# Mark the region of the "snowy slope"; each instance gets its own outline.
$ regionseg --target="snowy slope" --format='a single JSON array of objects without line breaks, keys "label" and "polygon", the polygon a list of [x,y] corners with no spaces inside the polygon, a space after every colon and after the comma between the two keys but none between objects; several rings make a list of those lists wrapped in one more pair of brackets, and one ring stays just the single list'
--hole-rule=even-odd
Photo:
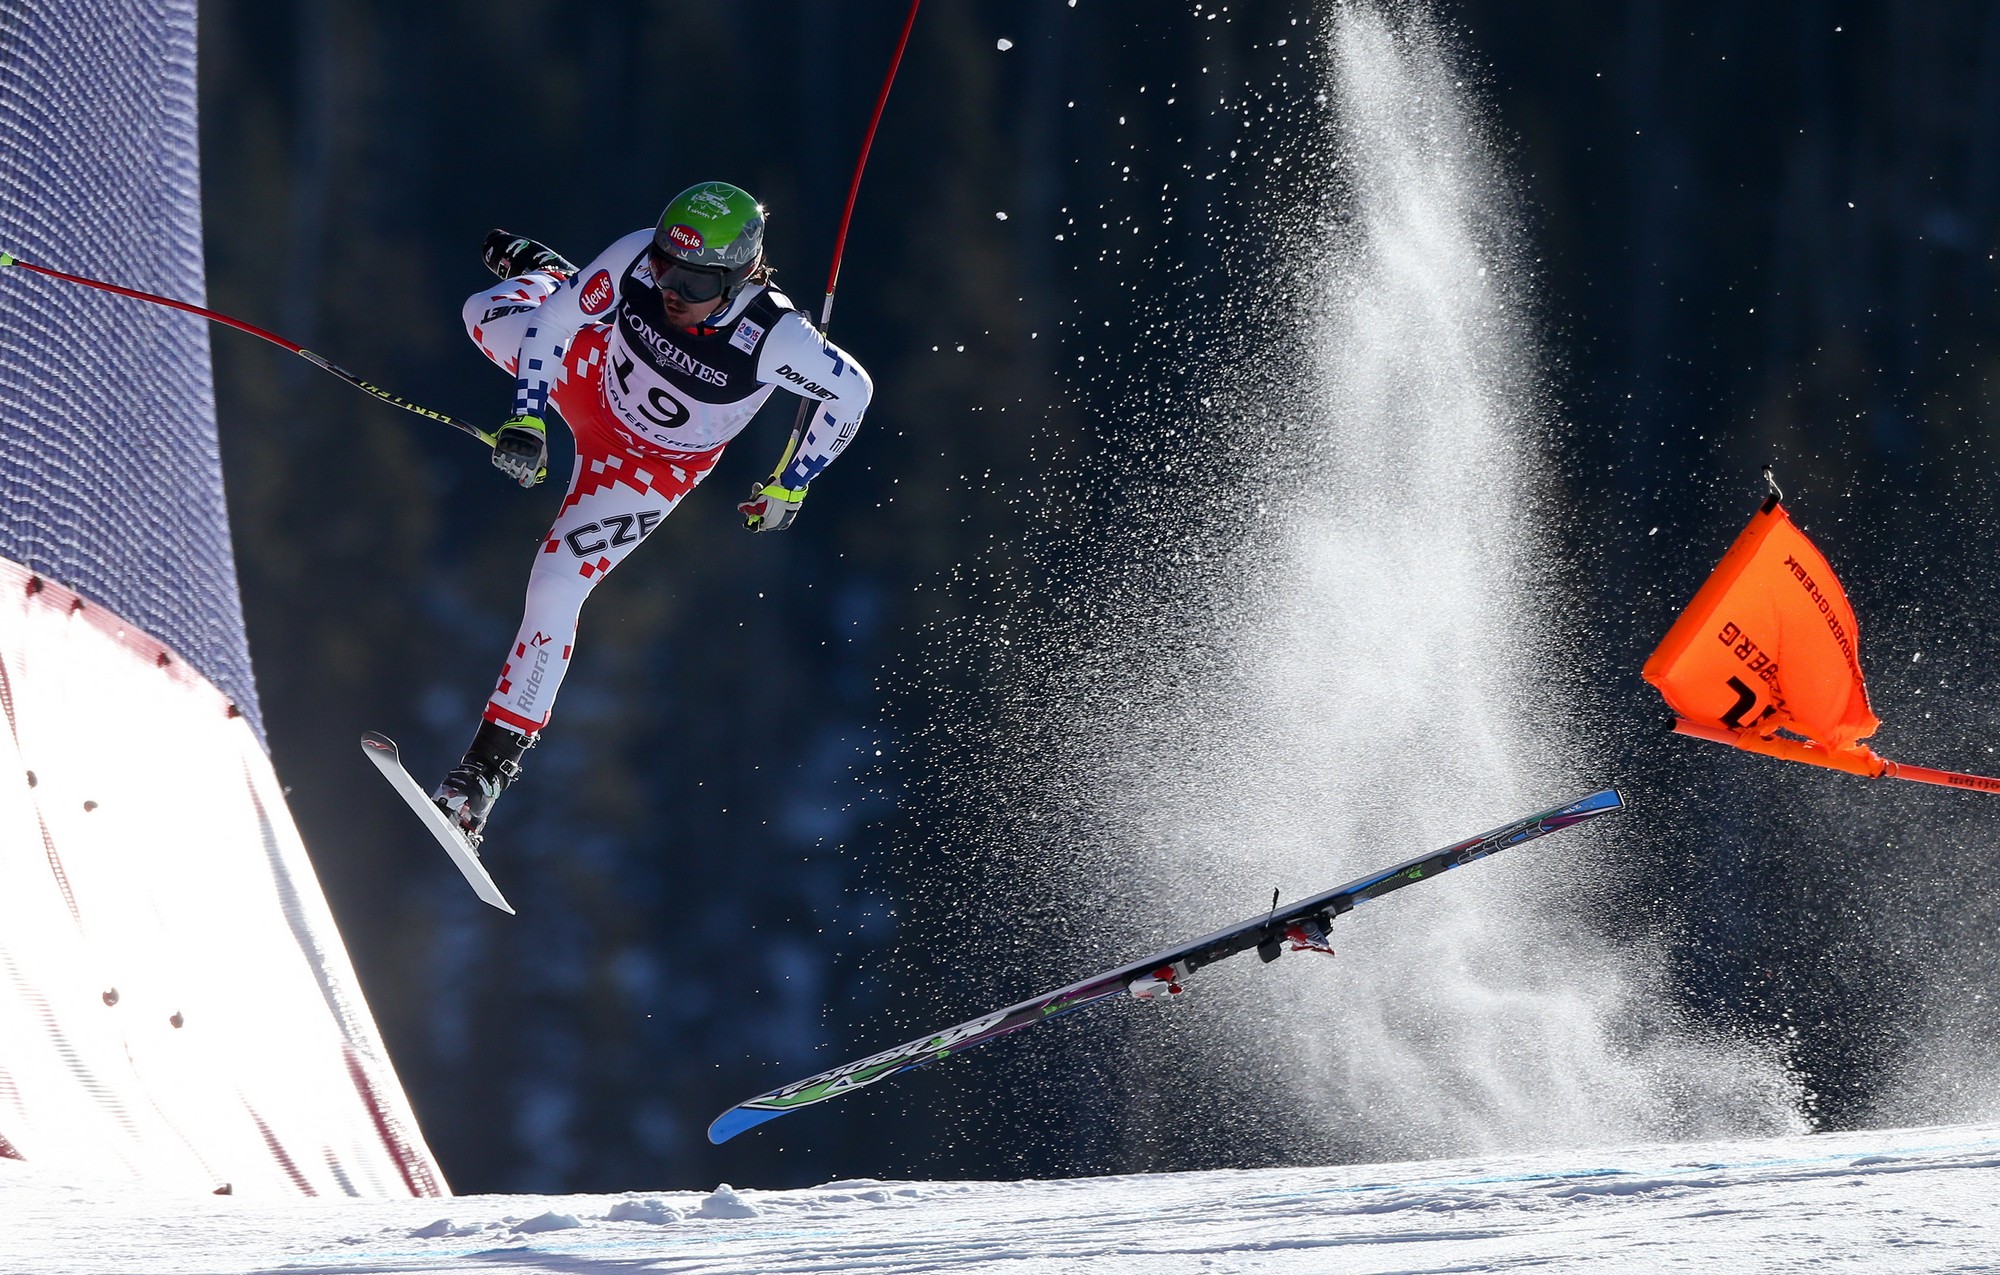
[{"label": "snowy slope", "polygon": [[1828,1270],[1901,1272],[2000,1271],[2000,1124],[1538,1154],[1496,1159],[1007,1183],[839,1182],[808,1190],[423,1200],[278,1202],[110,1193],[53,1182],[18,1162],[0,1161],[0,1272],[42,1275],[294,1272],[989,1272],[1257,1272],[1566,1271],[1727,1272]]}]

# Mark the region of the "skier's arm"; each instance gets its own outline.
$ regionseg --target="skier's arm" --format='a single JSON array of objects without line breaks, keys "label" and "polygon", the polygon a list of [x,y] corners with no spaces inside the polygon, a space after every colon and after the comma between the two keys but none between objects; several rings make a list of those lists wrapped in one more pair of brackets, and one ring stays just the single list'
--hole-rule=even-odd
[{"label": "skier's arm", "polygon": [[773,327],[760,352],[758,374],[760,382],[777,385],[816,403],[797,447],[774,477],[772,486],[801,493],[852,441],[872,398],[872,379],[852,357],[826,339],[801,313],[792,310]]},{"label": "skier's arm", "polygon": [[570,278],[535,311],[525,331],[517,357],[515,417],[544,418],[554,380],[573,336],[583,325],[607,320],[616,308],[623,273],[651,240],[652,232],[649,228],[623,236]]}]

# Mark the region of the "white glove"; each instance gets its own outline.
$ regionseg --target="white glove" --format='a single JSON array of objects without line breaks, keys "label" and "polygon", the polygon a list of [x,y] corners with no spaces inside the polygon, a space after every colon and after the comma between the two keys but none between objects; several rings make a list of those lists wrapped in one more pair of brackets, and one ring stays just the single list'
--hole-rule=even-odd
[{"label": "white glove", "polygon": [[548,454],[545,422],[537,416],[523,415],[508,419],[496,433],[492,457],[493,465],[524,488],[530,488],[542,481],[546,475]]},{"label": "white glove", "polygon": [[744,516],[746,528],[753,532],[777,531],[785,529],[795,520],[806,493],[806,488],[789,489],[772,482],[754,486],[751,498],[737,507]]}]

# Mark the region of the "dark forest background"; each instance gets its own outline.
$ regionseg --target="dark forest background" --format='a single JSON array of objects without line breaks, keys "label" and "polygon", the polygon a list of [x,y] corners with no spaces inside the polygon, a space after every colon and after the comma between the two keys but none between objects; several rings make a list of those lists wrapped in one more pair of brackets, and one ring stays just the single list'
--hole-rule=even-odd
[{"label": "dark forest background", "polygon": [[[976,642],[938,643],[1008,601],[1008,555],[1033,538],[1036,564],[1088,561],[1122,494],[1064,485],[1143,451],[1130,396],[1225,363],[1247,334],[1204,317],[1257,294],[1286,221],[1316,200],[1259,157],[1315,130],[1328,0],[1024,0],[933,4],[922,13],[863,186],[831,333],[869,367],[879,390],[862,437],[816,487],[794,532],[750,537],[732,506],[781,448],[792,405],[782,394],[648,546],[594,595],[552,728],[497,814],[487,858],[522,915],[480,906],[358,757],[361,730],[388,731],[427,784],[463,749],[517,618],[528,562],[561,488],[513,489],[461,435],[374,403],[270,348],[218,333],[216,375],[230,507],[269,744],[368,995],[431,1143],[459,1191],[783,1185],[853,1176],[1084,1172],[1125,1169],[1107,1093],[1001,1097],[1006,1068],[835,1105],[713,1150],[701,1130],[727,1102],[1081,971],[995,968],[910,912],[906,883],[955,868],[927,775],[927,704],[986,695]],[[1963,793],[1896,793],[1672,741],[1637,666],[1760,495],[1757,467],[1774,461],[1796,514],[1840,566],[1863,617],[1885,754],[1982,770],[1999,735],[1993,470],[2000,429],[1995,252],[2000,249],[2000,4],[1469,1],[1436,4],[1517,178],[1537,264],[1564,523],[1605,751],[1633,794],[1673,797],[1623,831],[1650,846],[1627,885],[1634,931],[1664,935],[1681,994],[1698,1013],[1784,1031],[1823,1125],[1963,1113],[1883,1103],[1911,1040],[1947,1030],[1952,998],[1902,999],[1905,974],[1945,964],[1977,990],[1992,911],[1963,882],[1992,858],[1997,822]],[[210,304],[277,330],[411,399],[475,421],[498,422],[510,391],[458,327],[486,230],[504,225],[584,260],[696,179],[733,180],[766,201],[779,280],[816,310],[851,165],[905,6],[812,0],[723,4],[201,0],[202,141]],[[940,1139],[926,1101],[995,1103],[987,1137]],[[1312,1155],[1271,1142],[1206,1162]],[[973,720],[951,752],[977,755]]]}]

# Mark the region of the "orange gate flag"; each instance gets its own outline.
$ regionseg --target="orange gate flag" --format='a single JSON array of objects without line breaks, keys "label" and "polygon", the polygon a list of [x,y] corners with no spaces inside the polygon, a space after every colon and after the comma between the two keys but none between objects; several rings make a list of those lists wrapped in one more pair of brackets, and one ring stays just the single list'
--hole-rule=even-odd
[{"label": "orange gate flag", "polygon": [[1880,725],[1870,706],[1860,665],[1858,626],[1854,612],[1828,561],[1790,520],[1775,492],[1760,507],[1643,667],[1642,676],[1660,691],[1677,717],[1674,731],[1767,755],[1874,777],[1889,777],[2000,794],[2000,780],[1889,761],[1862,744]]}]

